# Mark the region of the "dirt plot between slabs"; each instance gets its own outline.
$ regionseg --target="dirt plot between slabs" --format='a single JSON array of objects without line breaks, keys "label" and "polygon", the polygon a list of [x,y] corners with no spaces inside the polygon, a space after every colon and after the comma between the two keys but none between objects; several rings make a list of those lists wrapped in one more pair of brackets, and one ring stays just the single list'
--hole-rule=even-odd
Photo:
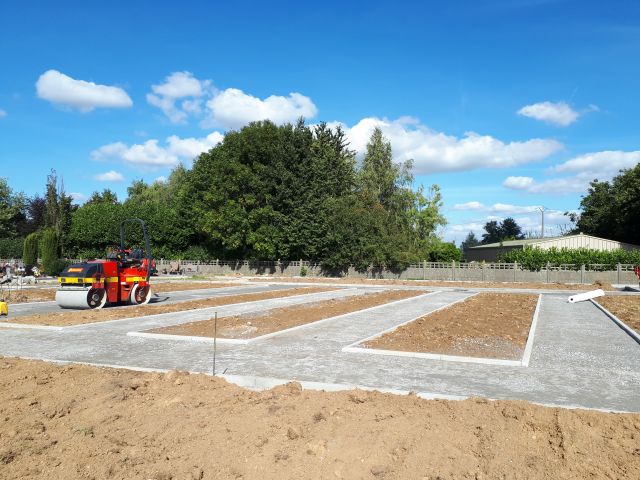
[{"label": "dirt plot between slabs", "polygon": [[381,285],[379,286],[392,285],[438,287],[485,288],[535,289],[548,290],[570,290],[587,291],[596,288],[600,288],[606,291],[617,291],[612,285],[606,282],[596,281],[592,285],[578,284],[548,283],[524,282],[492,282],[470,281],[443,281],[411,280],[376,279],[348,278],[342,278],[272,277],[248,277],[251,282],[273,282],[316,283],[358,284]]},{"label": "dirt plot between slabs", "polygon": [[296,382],[261,392],[248,391],[219,378],[175,372],[145,373],[77,365],[62,367],[47,363],[0,358],[0,476],[4,479],[205,479],[386,479],[562,479],[611,478],[633,480],[640,478],[640,414],[619,414],[545,407],[518,401],[488,401],[476,398],[462,401],[423,400],[414,395],[402,396],[355,390],[331,393],[302,390]]},{"label": "dirt plot between slabs", "polygon": [[[316,302],[309,304],[272,309],[265,312],[220,318],[218,322],[217,336],[222,338],[247,339],[290,328],[388,303],[394,301],[410,298],[427,293],[423,291],[392,290],[380,292],[370,292],[359,295]],[[214,321],[211,319],[150,330],[145,333],[154,333],[189,336],[213,337],[214,327]]]},{"label": "dirt plot between slabs", "polygon": [[640,334],[640,296],[611,296],[607,297],[600,297],[596,299],[598,303],[621,320],[628,326]]},{"label": "dirt plot between slabs", "polygon": [[61,313],[48,313],[12,318],[8,319],[13,323],[52,326],[67,326],[100,322],[127,318],[140,317],[151,315],[184,311],[232,304],[237,303],[265,300],[299,295],[332,291],[337,289],[326,287],[301,287],[289,289],[265,292],[228,295],[212,298],[192,300],[165,305],[159,304],[139,306],[128,306],[116,308],[104,308],[100,310],[61,310]]},{"label": "dirt plot between slabs", "polygon": [[537,295],[481,293],[451,306],[424,316],[393,331],[359,345],[360,347],[388,350],[514,360],[522,359],[538,297]]}]

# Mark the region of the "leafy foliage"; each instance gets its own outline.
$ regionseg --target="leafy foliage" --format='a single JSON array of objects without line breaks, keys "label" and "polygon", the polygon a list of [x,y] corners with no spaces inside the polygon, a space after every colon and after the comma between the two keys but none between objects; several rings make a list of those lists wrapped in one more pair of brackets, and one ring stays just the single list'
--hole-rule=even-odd
[{"label": "leafy foliage", "polygon": [[40,242],[39,249],[41,254],[44,271],[47,275],[55,275],[60,272],[57,271],[59,265],[58,242],[57,234],[53,228],[45,228],[40,235]]},{"label": "leafy foliage", "polygon": [[499,223],[494,220],[487,222],[484,227],[485,232],[482,237],[482,244],[498,243],[507,240],[519,240],[524,238],[521,228],[512,217],[508,217]]},{"label": "leafy foliage", "polygon": [[531,247],[526,247],[522,250],[512,250],[500,256],[499,261],[511,263],[516,261],[524,268],[530,270],[538,271],[544,267],[548,262],[551,265],[574,265],[576,269],[580,269],[580,265],[599,264],[606,269],[613,269],[618,263],[640,265],[640,250],[628,250],[619,249],[608,251],[601,251],[586,249],[551,248],[547,250]]},{"label": "leafy foliage", "polygon": [[22,258],[25,265],[33,266],[37,265],[38,253],[39,238],[39,234],[34,232],[30,234],[25,238],[24,243],[23,254]]},{"label": "leafy foliage", "polygon": [[0,258],[20,258],[22,251],[24,242],[22,238],[0,238]]},{"label": "leafy foliage", "polygon": [[594,180],[591,184],[586,195],[582,198],[580,207],[581,213],[577,221],[577,229],[583,233],[634,244],[640,244],[640,163],[633,168],[620,171],[620,174],[613,178],[611,182]]}]

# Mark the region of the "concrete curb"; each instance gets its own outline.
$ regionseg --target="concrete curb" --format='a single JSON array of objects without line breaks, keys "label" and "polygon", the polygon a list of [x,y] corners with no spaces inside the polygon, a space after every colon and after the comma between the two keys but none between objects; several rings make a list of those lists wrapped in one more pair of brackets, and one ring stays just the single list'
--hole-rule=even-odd
[{"label": "concrete curb", "polygon": [[534,340],[542,299],[542,294],[540,294],[537,302],[533,317],[530,328],[522,359],[521,363],[523,367],[528,367],[532,351]]},{"label": "concrete curb", "polygon": [[633,329],[627,325],[620,319],[615,315],[609,311],[595,300],[591,299],[590,301],[599,309],[604,313],[620,327],[626,333],[630,336],[640,345],[640,334]]},{"label": "concrete curb", "polygon": [[61,331],[68,327],[57,326],[37,325],[24,324],[5,322],[0,321],[0,328],[28,329],[37,330]]},{"label": "concrete curb", "polygon": [[[315,321],[255,337],[244,339],[217,338],[217,343],[230,344],[241,344],[245,345],[295,331],[327,322],[342,319],[351,315],[359,314],[379,308],[425,297],[435,294],[439,292],[428,292],[428,293],[394,301],[344,314]],[[214,343],[214,337],[189,336],[166,334],[162,334],[131,331],[133,332],[127,332],[127,336],[132,336],[165,340],[170,340],[189,341],[201,343]]]},{"label": "concrete curb", "polygon": [[379,355],[398,356],[434,360],[495,365],[507,366],[528,367],[532,350],[542,296],[540,293],[533,316],[522,359],[518,360],[497,359],[480,357],[461,356],[420,352],[412,352],[359,347],[358,345],[392,332],[401,327],[443,309],[448,308],[458,303],[465,301],[479,293],[475,293],[465,298],[439,308],[427,314],[414,318],[366,338],[353,343],[343,348],[341,352]]}]

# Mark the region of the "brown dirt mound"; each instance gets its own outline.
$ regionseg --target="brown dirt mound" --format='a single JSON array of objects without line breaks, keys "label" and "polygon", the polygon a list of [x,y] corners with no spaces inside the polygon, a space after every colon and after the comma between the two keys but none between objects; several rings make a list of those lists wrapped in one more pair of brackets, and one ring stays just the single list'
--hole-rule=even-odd
[{"label": "brown dirt mound", "polygon": [[61,313],[50,313],[11,318],[10,321],[14,323],[54,326],[66,326],[100,322],[119,319],[140,317],[150,315],[165,313],[177,312],[210,307],[262,300],[335,290],[329,287],[299,287],[290,289],[256,293],[250,293],[187,301],[165,305],[161,303],[141,306],[131,306],[104,308],[100,310],[61,310]]},{"label": "brown dirt mound", "polygon": [[247,391],[216,378],[180,373],[154,374],[80,366],[59,367],[51,364],[0,358],[0,476],[4,479],[258,479],[504,479],[525,479],[640,478],[640,415],[549,408],[521,402],[472,399],[459,402],[422,400],[414,396],[402,397],[358,390],[334,393],[304,391],[294,383],[259,393]]},{"label": "brown dirt mound", "polygon": [[[274,309],[256,314],[219,318],[217,334],[222,338],[251,338],[336,316],[364,309],[394,301],[421,295],[427,292],[408,290],[392,290],[394,291],[373,292],[338,299],[334,299],[303,305]],[[214,323],[212,319],[150,330],[149,333],[213,337]]]},{"label": "brown dirt mound", "polygon": [[640,296],[635,295],[633,296],[614,296],[600,297],[596,299],[601,305],[615,315],[626,324],[640,334]]},{"label": "brown dirt mound", "polygon": [[[12,304],[25,303],[29,302],[50,301],[55,299],[55,288],[43,288],[23,289],[12,286],[11,289],[4,288],[2,292],[6,301]],[[0,301],[2,298],[0,295]]]},{"label": "brown dirt mound", "polygon": [[516,360],[521,359],[538,298],[537,295],[480,293],[464,301],[420,318],[380,337],[367,341],[363,347],[393,350]]}]

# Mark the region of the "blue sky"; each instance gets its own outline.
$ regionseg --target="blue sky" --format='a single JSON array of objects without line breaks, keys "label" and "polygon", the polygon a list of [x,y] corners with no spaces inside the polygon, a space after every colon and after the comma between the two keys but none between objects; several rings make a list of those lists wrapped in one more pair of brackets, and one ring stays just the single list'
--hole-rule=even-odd
[{"label": "blue sky", "polygon": [[392,144],[397,160],[414,159],[417,184],[440,184],[449,225],[441,232],[446,239],[460,241],[470,229],[480,234],[485,221],[512,216],[528,231],[539,231],[538,205],[547,208],[547,235],[555,234],[566,221],[561,212],[577,208],[591,178],[610,179],[621,168],[632,167],[640,161],[638,108],[640,101],[640,2],[632,1],[491,0],[484,2],[197,2],[1,2],[0,7],[0,175],[8,177],[11,187],[29,194],[42,192],[47,172],[53,167],[64,178],[65,188],[80,200],[95,191],[110,187],[123,198],[132,179],[161,180],[178,161],[189,165],[194,154],[217,143],[227,130],[264,117],[280,123],[305,115],[310,123],[325,121],[343,124],[355,149],[361,152],[372,128],[379,125]]}]

